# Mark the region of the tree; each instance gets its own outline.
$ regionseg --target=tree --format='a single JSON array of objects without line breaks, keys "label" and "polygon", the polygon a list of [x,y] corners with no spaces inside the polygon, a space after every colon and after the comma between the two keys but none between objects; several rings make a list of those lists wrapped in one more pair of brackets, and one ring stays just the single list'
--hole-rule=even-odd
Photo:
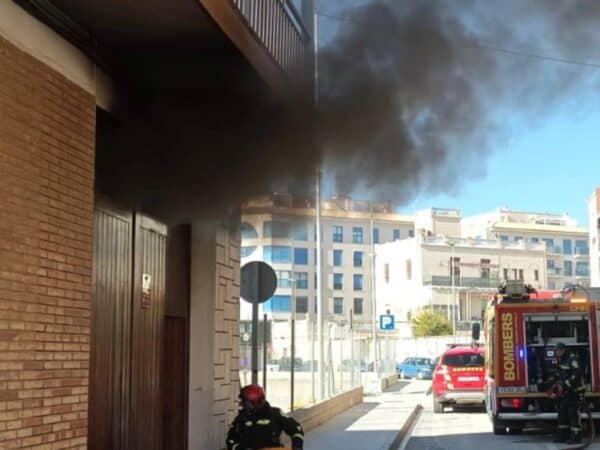
[{"label": "tree", "polygon": [[412,319],[412,324],[413,334],[415,337],[440,336],[448,335],[452,334],[452,327],[448,320],[443,315],[431,310],[423,310]]}]

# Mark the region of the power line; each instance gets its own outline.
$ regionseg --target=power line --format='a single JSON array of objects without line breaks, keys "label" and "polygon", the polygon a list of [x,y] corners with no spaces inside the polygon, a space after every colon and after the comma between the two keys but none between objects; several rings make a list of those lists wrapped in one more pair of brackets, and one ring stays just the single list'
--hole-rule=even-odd
[{"label": "power line", "polygon": [[[485,43],[478,42],[474,43],[468,43],[468,45],[472,47],[504,54],[540,60],[562,64],[573,65],[596,69],[600,69],[600,63],[596,63],[546,55],[538,53],[505,48]],[[335,20],[353,23],[358,25],[369,26],[364,22],[347,17],[345,17],[326,12],[318,11],[317,16],[325,17]]]}]

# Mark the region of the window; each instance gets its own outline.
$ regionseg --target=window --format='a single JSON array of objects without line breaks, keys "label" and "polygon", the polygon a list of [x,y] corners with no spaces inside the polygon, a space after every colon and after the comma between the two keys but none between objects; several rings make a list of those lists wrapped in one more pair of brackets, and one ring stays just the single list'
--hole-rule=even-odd
[{"label": "window", "polygon": [[291,248],[283,246],[265,246],[263,250],[263,257],[264,261],[274,263],[291,263]]},{"label": "window", "polygon": [[519,278],[517,278],[521,281],[524,281],[524,269],[519,269]]},{"label": "window", "polygon": [[573,268],[572,261],[570,261],[566,260],[565,262],[564,260],[564,275],[567,276],[572,276],[573,274]]},{"label": "window", "polygon": [[509,269],[505,268],[503,270],[503,276],[504,280],[508,280],[508,270]]},{"label": "window", "polygon": [[587,240],[576,240],[575,243],[575,254],[580,255],[585,255],[589,253],[588,242]]},{"label": "window", "polygon": [[291,288],[291,272],[289,271],[276,271],[277,281],[277,287],[282,288]]},{"label": "window", "polygon": [[333,286],[334,290],[342,290],[343,288],[343,274],[335,273],[333,275]]},{"label": "window", "polygon": [[295,274],[296,286],[294,286],[298,289],[308,289],[308,273],[306,272],[296,272]]},{"label": "window", "polygon": [[519,242],[523,240],[523,237],[521,236],[514,236],[514,240],[515,242]]},{"label": "window", "polygon": [[534,244],[539,243],[539,238],[535,237],[531,237],[533,238],[530,238],[530,243]]},{"label": "window", "polygon": [[540,270],[536,269],[534,271],[534,279],[535,281],[539,281],[539,271]]},{"label": "window", "polygon": [[576,264],[575,275],[577,276],[581,276],[585,277],[589,276],[589,264],[588,262],[578,261]]},{"label": "window", "polygon": [[334,314],[341,315],[344,313],[344,302],[343,298],[337,297],[336,297],[332,300],[334,300],[334,306],[333,304],[334,310]]},{"label": "window", "polygon": [[384,266],[384,279],[386,283],[389,283],[389,278],[390,280],[389,273],[389,263],[385,263]]},{"label": "window", "polygon": [[363,228],[361,227],[353,227],[352,235],[353,237],[353,243],[360,244],[364,243],[363,242]]},{"label": "window", "polygon": [[412,280],[412,262],[409,258],[409,260],[406,260],[406,279],[408,280]]},{"label": "window", "polygon": [[362,267],[363,263],[363,252],[359,251],[354,251],[353,256],[353,266],[356,267]]},{"label": "window", "polygon": [[294,248],[294,264],[301,265],[307,265],[308,263],[308,250],[305,248]]},{"label": "window", "polygon": [[410,238],[414,237],[415,236],[414,229],[413,231],[412,229],[408,231],[408,234]]},{"label": "window", "polygon": [[336,266],[341,266],[342,264],[342,258],[343,254],[342,250],[334,250],[333,253],[333,265]]},{"label": "window", "polygon": [[400,240],[401,236],[400,231],[399,229],[394,229],[393,232],[393,241]]},{"label": "window", "polygon": [[379,234],[379,229],[377,228],[373,228],[373,234],[372,239],[373,237],[373,242],[374,244],[378,244],[380,239]]},{"label": "window", "polygon": [[251,225],[245,222],[241,224],[241,236],[242,240],[247,239],[254,239],[258,238],[258,234],[255,228]]},{"label": "window", "polygon": [[308,228],[306,224],[300,224],[298,223],[293,225],[292,235],[294,240],[301,241],[307,241],[308,239]]},{"label": "window", "polygon": [[572,240],[568,239],[564,239],[563,242],[563,253],[567,255],[568,255],[572,254]]},{"label": "window", "polygon": [[513,274],[513,278],[511,279],[516,280],[520,279],[518,277],[518,270],[516,269],[512,269]]},{"label": "window", "polygon": [[250,256],[257,248],[256,246],[242,246],[241,249],[240,254],[242,258],[245,258]]},{"label": "window", "polygon": [[297,296],[296,299],[296,313],[303,314],[309,313],[308,312],[308,297],[304,296]]},{"label": "window", "polygon": [[280,313],[291,312],[291,296],[287,295],[274,295],[273,297],[263,304],[263,311],[266,312]]},{"label": "window", "polygon": [[546,245],[546,249],[548,250],[552,250],[554,246],[554,240],[552,239],[546,238],[541,239],[544,241]]},{"label": "window", "polygon": [[554,269],[555,267],[555,262],[556,261],[548,259],[550,260],[547,260],[547,268],[550,269]]},{"label": "window", "polygon": [[353,313],[357,315],[362,315],[363,313],[363,305],[364,303],[363,298],[354,298],[354,305]]},{"label": "window", "polygon": [[263,233],[264,237],[271,238],[290,238],[290,222],[266,221],[263,224]]},{"label": "window", "polygon": [[500,235],[500,241],[508,241],[509,239],[509,237],[505,235]]},{"label": "window", "polygon": [[449,263],[450,277],[454,276],[455,279],[460,278],[460,258],[458,257],[451,258]]},{"label": "window", "polygon": [[359,291],[363,290],[363,275],[359,274],[354,274],[353,277],[353,287],[354,291]]},{"label": "window", "polygon": [[343,226],[339,226],[335,225],[333,227],[333,237],[332,235],[333,242],[335,242],[339,243],[343,242]]},{"label": "window", "polygon": [[480,262],[480,275],[482,279],[490,279],[490,268],[491,260],[489,259],[481,259]]}]

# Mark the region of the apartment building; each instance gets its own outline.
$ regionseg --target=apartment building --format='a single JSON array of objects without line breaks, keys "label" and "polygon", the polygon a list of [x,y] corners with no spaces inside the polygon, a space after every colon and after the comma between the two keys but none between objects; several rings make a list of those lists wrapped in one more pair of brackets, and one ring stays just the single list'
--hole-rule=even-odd
[{"label": "apartment building", "polygon": [[[373,319],[372,300],[373,296],[372,273],[372,245],[406,239],[414,236],[414,218],[393,213],[390,204],[359,201],[346,197],[335,197],[322,202],[322,263],[324,315],[326,320],[337,322],[347,321],[352,311],[354,324],[368,329]],[[297,317],[301,319],[308,317],[316,311],[316,234],[314,202],[287,194],[274,194],[247,202],[242,209],[242,243],[241,256],[242,264],[256,260],[264,260],[273,266],[278,276],[278,287],[274,297],[262,306],[262,311],[277,319],[288,319],[294,304]],[[250,306],[242,304],[241,319],[249,319],[251,312]]]},{"label": "apartment building", "polygon": [[588,201],[588,219],[590,248],[590,276],[591,286],[596,287],[600,287],[600,188],[597,188]]},{"label": "apartment building", "polygon": [[522,241],[533,244],[540,242],[545,244],[547,256],[547,269],[548,279],[546,289],[560,289],[567,284],[580,284],[584,286],[589,286],[590,280],[590,256],[588,230],[579,226],[575,220],[567,215],[513,211],[502,208],[491,212],[462,219],[461,224],[461,236],[466,237],[499,240],[503,242],[518,242]]},{"label": "apartment building", "polygon": [[395,314],[401,334],[410,335],[410,320],[416,311],[428,307],[441,312],[454,322],[458,330],[469,327],[470,321],[479,319],[490,294],[496,291],[501,280],[516,279],[532,285],[538,289],[560,289],[570,282],[589,286],[587,232],[577,226],[576,222],[568,216],[524,213],[501,209],[494,212],[462,219],[459,210],[433,208],[418,212],[415,218],[416,236],[411,239],[376,246],[376,266],[377,308],[381,311],[388,310]]}]

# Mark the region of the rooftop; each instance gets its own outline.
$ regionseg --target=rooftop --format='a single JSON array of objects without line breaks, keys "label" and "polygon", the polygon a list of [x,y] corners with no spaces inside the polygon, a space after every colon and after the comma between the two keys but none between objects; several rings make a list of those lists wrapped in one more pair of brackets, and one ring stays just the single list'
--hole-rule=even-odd
[{"label": "rooftop", "polygon": [[580,227],[567,225],[557,225],[537,223],[506,222],[505,222],[497,222],[491,225],[492,230],[518,231],[537,232],[563,234],[571,234],[580,235],[587,238],[588,232],[586,229]]}]

